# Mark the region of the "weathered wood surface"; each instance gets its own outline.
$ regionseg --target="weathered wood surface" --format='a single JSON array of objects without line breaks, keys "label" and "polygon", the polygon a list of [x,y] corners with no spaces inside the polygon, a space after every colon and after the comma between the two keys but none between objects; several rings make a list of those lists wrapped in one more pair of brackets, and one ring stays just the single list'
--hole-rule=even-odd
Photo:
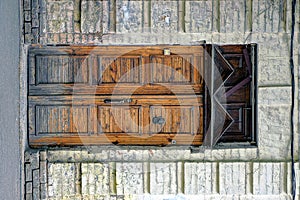
[{"label": "weathered wood surface", "polygon": [[[255,57],[255,53],[253,50],[254,45],[225,45],[219,46],[208,47],[209,56],[213,56],[213,58],[215,69],[207,70],[209,77],[213,73],[219,73],[218,75],[214,74],[212,85],[216,101],[214,110],[216,114],[214,125],[218,119],[222,113],[224,117],[224,124],[220,127],[215,127],[214,133],[214,137],[218,139],[219,142],[254,142],[255,138],[253,132],[256,128],[252,126],[255,119],[252,111],[256,109],[251,98],[256,99],[254,86],[255,84],[255,58],[251,61],[250,57]],[[210,119],[211,107],[210,109],[211,104],[210,91],[206,89],[205,96],[207,97],[205,100],[205,110],[206,116],[205,129],[206,131],[211,124]]]},{"label": "weathered wood surface", "polygon": [[[134,92],[136,94],[184,94],[199,93],[203,92],[203,86],[204,82],[202,78],[203,70],[203,47],[199,46],[154,46],[144,47],[140,46],[104,47],[75,47],[50,47],[44,48],[34,47],[30,49],[29,64],[29,91],[30,95],[44,95],[99,94],[126,94]],[[171,52],[171,56],[164,56],[163,53],[164,48],[168,48]],[[190,90],[185,89],[189,86]]]},{"label": "weathered wood surface", "polygon": [[[180,96],[150,95],[141,95],[127,96],[124,95],[115,97],[109,96],[35,96],[29,97],[29,136],[31,145],[35,146],[42,145],[78,145],[106,144],[111,143],[115,144],[158,145],[167,145],[172,143],[172,139],[176,140],[176,144],[200,145],[203,137],[203,101],[201,96],[196,96],[184,95]],[[154,118],[163,117],[163,123],[155,123]],[[130,98],[132,101],[128,103],[122,103],[122,100],[126,100]],[[90,136],[94,140],[88,139]],[[71,138],[69,142],[67,138]]]},{"label": "weathered wood surface", "polygon": [[[42,47],[36,46],[29,49],[29,105],[28,109],[29,129],[29,138],[31,146],[58,145],[92,145],[96,144],[149,145],[166,145],[170,144],[201,145],[203,136],[203,103],[202,96],[204,83],[203,76],[204,67],[203,46],[109,46],[98,47],[75,46],[67,47]],[[171,55],[164,55],[164,48],[170,49]]]},{"label": "weathered wood surface", "polygon": [[[173,144],[198,145],[202,144],[204,135],[214,137],[215,142],[245,142],[254,141],[253,131],[253,107],[251,98],[254,97],[252,74],[254,68],[251,62],[251,45],[239,45],[213,46],[207,45],[205,52],[203,46],[97,46],[42,47],[36,46],[31,47],[29,53],[29,137],[31,146],[48,145],[76,145],[103,144],[164,145]],[[215,102],[211,102],[210,93],[204,88],[209,86],[212,79],[212,89]],[[170,49],[171,55],[164,54],[164,49]],[[214,125],[211,133],[207,132],[209,125]],[[216,112],[212,122],[210,120],[212,111]],[[215,104],[211,111],[211,103]],[[224,124],[217,124],[223,120]]]}]

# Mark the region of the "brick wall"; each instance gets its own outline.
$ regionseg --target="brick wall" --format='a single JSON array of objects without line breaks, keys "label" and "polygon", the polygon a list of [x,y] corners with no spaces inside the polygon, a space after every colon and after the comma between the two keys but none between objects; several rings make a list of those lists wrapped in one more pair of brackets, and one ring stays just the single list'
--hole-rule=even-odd
[{"label": "brick wall", "polygon": [[[26,199],[221,199],[288,199],[291,193],[290,130],[291,85],[289,67],[289,52],[291,25],[291,0],[229,0],[207,1],[203,0],[191,1],[166,1],[86,0],[23,0],[24,44],[94,44],[98,45],[135,44],[194,44],[201,40],[215,44],[233,44],[258,43],[258,148],[243,148],[201,149],[200,153],[192,154],[189,149],[157,148],[148,147],[137,149],[127,148],[91,148],[41,151],[28,149],[24,163],[26,190]],[[298,70],[298,38],[295,37],[294,50],[296,67]],[[296,36],[299,29],[299,10],[297,6],[296,20]],[[298,141],[296,139],[295,152],[298,156]],[[299,182],[299,165],[297,165],[297,179]],[[298,139],[298,126],[296,122],[295,128]],[[296,112],[295,121],[299,121]],[[27,133],[25,126],[23,132]],[[297,188],[299,196],[299,183]],[[298,72],[296,78],[298,84]]]}]

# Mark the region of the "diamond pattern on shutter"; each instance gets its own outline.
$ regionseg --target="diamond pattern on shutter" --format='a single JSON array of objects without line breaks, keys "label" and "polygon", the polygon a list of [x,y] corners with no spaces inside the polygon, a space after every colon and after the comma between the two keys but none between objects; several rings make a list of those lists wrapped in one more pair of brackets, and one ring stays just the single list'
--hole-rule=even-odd
[{"label": "diamond pattern on shutter", "polygon": [[219,142],[247,142],[254,143],[255,139],[254,135],[255,127],[255,106],[253,100],[255,97],[255,90],[254,86],[255,82],[254,76],[255,56],[255,45],[225,45],[221,46],[213,45],[208,45],[206,58],[207,62],[205,69],[206,79],[205,102],[205,128],[206,132],[204,141],[204,145],[212,147]]}]

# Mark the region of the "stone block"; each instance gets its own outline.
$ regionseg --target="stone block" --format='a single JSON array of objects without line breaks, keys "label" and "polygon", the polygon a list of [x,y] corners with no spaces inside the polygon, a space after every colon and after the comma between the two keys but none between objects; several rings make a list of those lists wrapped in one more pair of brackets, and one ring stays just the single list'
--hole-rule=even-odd
[{"label": "stone block", "polygon": [[171,194],[176,194],[177,192],[177,180],[176,176],[177,172],[176,167],[176,163],[150,163],[150,193],[154,195]]},{"label": "stone block", "polygon": [[142,27],[143,23],[142,18],[143,20],[143,1],[139,0],[137,1],[121,0],[117,0],[116,5],[116,9],[117,11],[116,16],[116,20],[117,32],[123,33],[130,32],[142,32]]},{"label": "stone block", "polygon": [[25,23],[24,27],[25,26],[24,31],[25,35],[27,33],[31,33],[31,27],[32,29],[31,23]]},{"label": "stone block", "polygon": [[93,1],[87,0],[83,0],[81,3],[81,29],[82,33],[95,33],[97,32],[102,33],[102,20],[103,10],[102,1],[100,0]]},{"label": "stone block", "polygon": [[151,31],[155,33],[158,32],[178,32],[178,25],[179,21],[178,12],[178,1],[164,1],[154,0],[152,1],[151,2]]},{"label": "stone block", "polygon": [[110,181],[109,177],[109,173],[110,169],[109,170],[109,165],[105,163],[82,163],[81,167],[81,171],[82,175],[81,174],[82,185],[81,187],[83,196],[84,195],[105,195],[109,194],[109,181]]},{"label": "stone block", "polygon": [[220,192],[221,195],[243,195],[251,192],[250,191],[249,188],[250,188],[252,184],[250,180],[251,180],[251,168],[249,163],[245,163],[237,162],[236,163],[232,162],[233,163],[221,163],[219,164],[219,168]]},{"label": "stone block", "polygon": [[24,39],[25,44],[30,44],[32,42],[33,38],[34,37],[30,34],[25,34],[25,41]]},{"label": "stone block", "polygon": [[117,163],[116,166],[116,175],[117,193],[118,195],[129,194],[143,194],[143,187],[146,183],[143,181],[144,173],[148,173],[143,171],[143,163]]},{"label": "stone block", "polygon": [[74,0],[64,0],[60,1],[52,0],[48,0],[46,4],[46,11],[47,15],[45,23],[48,25],[46,25],[47,29],[47,32],[54,33],[69,33],[73,32],[74,16]]},{"label": "stone block", "polygon": [[32,198],[32,193],[28,194],[25,195],[25,200],[32,200],[33,196]]},{"label": "stone block", "polygon": [[30,164],[25,164],[25,180],[28,181],[32,181],[32,170]]},{"label": "stone block", "polygon": [[285,30],[286,16],[285,17],[286,12],[286,8],[287,8],[285,0],[264,1],[258,0],[253,0],[253,4],[252,2],[253,7],[252,20],[253,24],[252,28],[253,32],[268,32],[273,33],[284,32]]},{"label": "stone block", "polygon": [[216,194],[217,192],[217,163],[211,162],[192,162],[190,163],[185,163],[184,166],[184,183],[185,189],[184,187],[185,194],[189,195],[210,194]]},{"label": "stone block", "polygon": [[42,184],[40,185],[41,187],[40,188],[41,200],[47,200],[47,196],[49,195],[47,195],[48,191],[47,188],[47,184]]},{"label": "stone block", "polygon": [[203,32],[212,32],[213,26],[213,16],[214,18],[213,11],[213,2],[211,1],[207,1],[201,0],[203,1],[186,1],[185,8],[185,14],[186,12],[185,19],[185,28],[186,32],[192,32],[196,33]]},{"label": "stone block", "polygon": [[38,188],[33,188],[32,198],[33,197],[32,199],[35,200],[40,200],[40,189]]},{"label": "stone block", "polygon": [[244,33],[246,29],[246,20],[247,22],[246,13],[246,1],[224,0],[220,0],[220,32],[223,33],[233,33],[231,32],[240,33]]},{"label": "stone block", "polygon": [[48,166],[48,188],[49,192],[48,192],[50,197],[59,197],[66,196],[75,195],[75,164],[71,163],[49,163]]},{"label": "stone block", "polygon": [[259,60],[258,67],[258,85],[261,86],[283,85],[285,86],[287,85],[291,85],[291,77],[289,67],[289,58],[287,57],[267,58],[265,56],[264,58]]},{"label": "stone block", "polygon": [[31,10],[31,0],[24,0],[23,5],[24,10]]},{"label": "stone block", "polygon": [[35,44],[39,43],[39,29],[38,28],[34,28],[32,29],[33,43]]},{"label": "stone block", "polygon": [[290,152],[290,105],[274,105],[270,106],[262,105],[258,105],[258,137],[259,153],[260,159],[271,159],[275,160],[288,159]]},{"label": "stone block", "polygon": [[39,171],[40,170],[36,169],[32,171],[33,181],[32,179],[33,184],[33,188],[38,188],[40,183],[39,172]]},{"label": "stone block", "polygon": [[33,191],[31,190],[33,189],[32,186],[32,182],[27,182],[25,186],[26,190],[26,193],[29,194],[30,193],[31,195]]},{"label": "stone block", "polygon": [[267,106],[276,105],[290,105],[291,103],[291,88],[289,87],[268,87],[264,88],[259,88],[258,91],[258,104],[261,105],[269,105]]},{"label": "stone block", "polygon": [[40,182],[42,183],[46,183],[47,181],[47,162],[45,161],[41,161],[40,164]]},{"label": "stone block", "polygon": [[24,11],[24,18],[25,22],[27,22],[31,21],[31,12],[29,11]]},{"label": "stone block", "polygon": [[284,33],[276,33],[278,34],[272,33],[252,33],[251,36],[251,43],[257,43],[258,45],[258,59],[260,60],[265,58],[269,58],[273,57],[274,58],[278,58],[289,57],[290,43],[290,34]]},{"label": "stone block", "polygon": [[279,163],[254,163],[253,168],[253,194],[256,195],[278,195],[286,192],[284,188],[285,188],[286,182],[286,170],[285,165],[286,164],[282,163],[277,162]]},{"label": "stone block", "polygon": [[33,10],[32,13],[32,27],[37,28],[39,27],[39,22],[40,24],[39,17],[39,12],[37,10]]}]

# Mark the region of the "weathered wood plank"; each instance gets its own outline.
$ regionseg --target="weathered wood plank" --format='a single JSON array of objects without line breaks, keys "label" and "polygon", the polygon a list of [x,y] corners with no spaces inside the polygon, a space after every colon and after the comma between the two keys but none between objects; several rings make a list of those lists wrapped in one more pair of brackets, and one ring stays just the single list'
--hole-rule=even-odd
[{"label": "weathered wood plank", "polygon": [[66,104],[74,106],[81,105],[109,105],[103,101],[107,99],[120,100],[131,98],[133,100],[127,105],[178,105],[180,101],[180,106],[189,105],[203,106],[203,96],[201,95],[194,96],[186,95],[177,95],[179,96],[171,95],[134,95],[130,96],[126,95],[119,95],[115,98],[107,95],[103,96],[91,96],[87,95],[83,96],[71,96],[68,95],[64,96],[28,96],[30,105],[36,105],[34,104],[45,105],[55,105],[53,106],[59,105]]},{"label": "weathered wood plank", "polygon": [[202,145],[203,135],[196,135],[194,136],[190,134],[156,134],[152,136],[147,136],[143,137],[138,134],[130,133],[128,134],[106,134],[95,136],[80,135],[61,134],[58,136],[52,136],[46,135],[41,137],[39,136],[30,136],[29,138],[30,142],[30,146],[34,148],[44,146],[59,146],[94,145],[113,145],[111,144],[118,145],[164,145],[162,146],[169,145],[175,145],[170,142],[175,139],[177,145]]}]

